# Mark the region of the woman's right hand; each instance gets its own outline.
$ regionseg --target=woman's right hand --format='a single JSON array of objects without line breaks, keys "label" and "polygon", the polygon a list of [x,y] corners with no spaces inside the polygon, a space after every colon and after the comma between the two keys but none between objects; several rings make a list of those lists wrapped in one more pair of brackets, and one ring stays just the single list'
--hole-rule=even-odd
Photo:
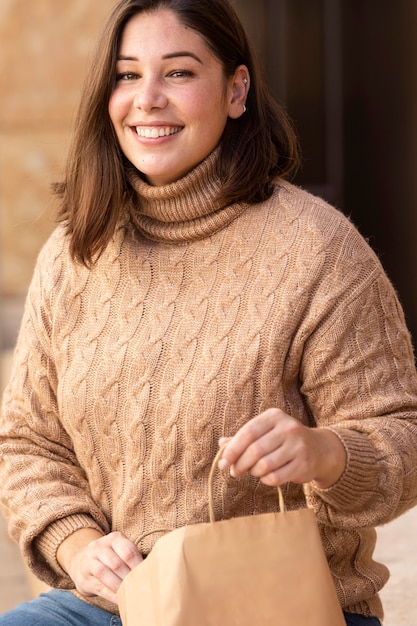
[{"label": "woman's right hand", "polygon": [[103,537],[97,530],[84,528],[77,531],[65,539],[58,549],[57,556],[58,562],[71,578],[78,592],[87,597],[99,596],[117,605],[117,598],[116,593],[123,579],[135,566],[142,562],[143,558],[136,545],[120,532],[113,532]]}]

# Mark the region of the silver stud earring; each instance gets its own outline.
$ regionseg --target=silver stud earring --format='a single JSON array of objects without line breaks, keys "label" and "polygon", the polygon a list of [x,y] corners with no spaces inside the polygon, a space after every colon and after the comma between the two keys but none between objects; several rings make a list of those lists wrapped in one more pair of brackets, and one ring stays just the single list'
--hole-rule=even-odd
[{"label": "silver stud earring", "polygon": [[247,85],[248,81],[249,80],[245,77],[244,76],[243,81],[244,85]]},{"label": "silver stud earring", "polygon": [[246,112],[247,109],[245,104],[242,105],[243,109],[243,113],[247,113]]}]

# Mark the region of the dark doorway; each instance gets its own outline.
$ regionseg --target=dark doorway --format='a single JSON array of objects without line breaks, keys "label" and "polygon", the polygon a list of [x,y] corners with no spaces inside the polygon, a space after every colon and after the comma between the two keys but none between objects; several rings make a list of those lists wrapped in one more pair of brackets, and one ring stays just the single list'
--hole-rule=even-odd
[{"label": "dark doorway", "polygon": [[285,105],[298,128],[304,157],[304,165],[295,182],[323,197],[348,214],[375,250],[399,294],[410,330],[417,344],[417,206],[417,3],[412,0],[269,0],[236,0],[236,5],[253,38],[273,92]]}]

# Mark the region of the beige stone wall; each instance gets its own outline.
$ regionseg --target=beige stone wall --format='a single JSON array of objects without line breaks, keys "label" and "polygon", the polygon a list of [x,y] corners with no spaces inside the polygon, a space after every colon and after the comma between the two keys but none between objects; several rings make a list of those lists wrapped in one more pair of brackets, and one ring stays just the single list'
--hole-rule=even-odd
[{"label": "beige stone wall", "polygon": [[51,204],[50,184],[60,178],[67,149],[72,120],[79,100],[80,90],[98,34],[115,0],[37,0],[33,2],[26,0],[0,0],[0,238],[1,290],[3,297],[18,297],[26,292],[37,253],[53,227],[54,216]]}]

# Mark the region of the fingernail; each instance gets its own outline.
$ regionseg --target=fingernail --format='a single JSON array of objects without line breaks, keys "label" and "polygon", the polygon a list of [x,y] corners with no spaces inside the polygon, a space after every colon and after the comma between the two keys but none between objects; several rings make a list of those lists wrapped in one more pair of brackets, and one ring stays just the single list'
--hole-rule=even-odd
[{"label": "fingernail", "polygon": [[218,464],[218,468],[221,470],[223,470],[227,468],[229,464],[228,463],[227,459],[223,458],[219,460]]}]

